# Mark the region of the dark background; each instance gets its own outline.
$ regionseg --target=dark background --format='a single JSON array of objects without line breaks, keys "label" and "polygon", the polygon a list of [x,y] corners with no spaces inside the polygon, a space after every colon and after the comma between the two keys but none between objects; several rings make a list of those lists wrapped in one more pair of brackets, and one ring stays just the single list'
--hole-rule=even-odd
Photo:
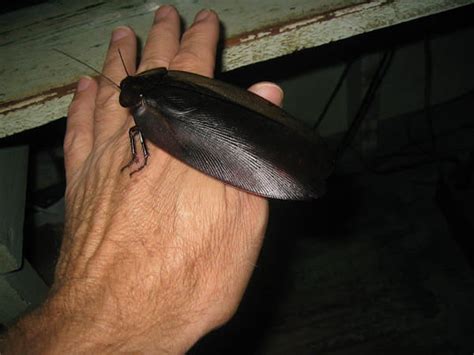
[{"label": "dark background", "polygon": [[[327,195],[314,202],[271,201],[270,221],[262,254],[241,306],[230,323],[201,340],[190,353],[195,353],[334,354],[465,354],[474,352],[474,191],[473,180],[474,164],[473,103],[474,95],[473,86],[461,95],[439,104],[431,104],[429,92],[425,92],[425,105],[419,110],[381,121],[377,127],[378,143],[375,150],[363,153],[358,150],[357,135],[347,143],[338,158],[336,170],[329,180]],[[222,74],[222,79],[244,86],[260,80],[271,80],[282,83],[307,71],[336,62],[346,62],[371,53],[386,53],[409,44],[453,33],[472,33],[474,8],[469,7],[371,33]],[[24,254],[46,282],[51,283],[62,231],[61,217],[47,222],[37,215],[49,210],[60,215],[64,187],[62,152],[65,118],[48,125],[1,140],[0,147],[24,144],[30,145],[30,159]],[[324,137],[333,152],[340,150],[346,131]],[[21,5],[10,3],[1,7],[1,12],[11,11]],[[425,82],[439,68],[433,67],[421,77]],[[474,39],[466,34],[466,47],[472,48]]]}]

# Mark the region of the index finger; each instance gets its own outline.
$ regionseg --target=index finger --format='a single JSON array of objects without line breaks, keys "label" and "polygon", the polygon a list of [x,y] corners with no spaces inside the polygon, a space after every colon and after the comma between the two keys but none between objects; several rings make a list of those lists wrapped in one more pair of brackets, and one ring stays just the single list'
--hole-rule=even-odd
[{"label": "index finger", "polygon": [[[129,110],[123,107],[119,103],[119,98],[120,90],[102,77],[99,83],[99,87],[96,99],[96,104],[94,126],[95,143],[99,144],[115,134],[122,127],[129,117]],[[132,76],[135,71],[136,43],[136,39],[135,34],[131,28],[122,26],[114,29],[102,72],[104,76],[109,78],[118,85],[126,75],[126,68]],[[123,57],[125,69],[119,54],[119,50]]]}]

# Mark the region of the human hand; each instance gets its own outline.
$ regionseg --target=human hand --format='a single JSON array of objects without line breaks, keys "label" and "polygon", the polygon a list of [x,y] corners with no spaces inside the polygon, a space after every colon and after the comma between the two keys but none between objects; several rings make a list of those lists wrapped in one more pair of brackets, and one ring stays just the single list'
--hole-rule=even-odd
[{"label": "human hand", "polygon": [[[119,105],[117,90],[105,80],[82,79],[69,110],[67,131],[64,144],[67,183],[65,233],[51,295],[43,306],[20,322],[12,331],[10,338],[23,336],[25,345],[34,352],[110,352],[127,351],[183,353],[210,330],[223,324],[233,315],[241,299],[259,253],[268,217],[268,205],[265,199],[239,190],[196,171],[154,146],[148,145],[150,156],[147,167],[132,176],[119,170],[129,161],[128,129],[134,124],[130,112]],[[180,37],[179,15],[171,6],[163,6],[156,12],[156,20],[149,34],[138,71],[161,67],[192,72],[208,76],[213,74],[219,25],[217,15],[210,11],[200,12],[191,27]],[[104,74],[116,82],[124,78],[125,72],[117,53],[119,47],[129,71],[135,68],[136,38],[131,29],[121,27],[114,32],[103,70]],[[268,83],[253,86],[251,90],[277,104],[281,104],[282,92],[277,86]]]}]

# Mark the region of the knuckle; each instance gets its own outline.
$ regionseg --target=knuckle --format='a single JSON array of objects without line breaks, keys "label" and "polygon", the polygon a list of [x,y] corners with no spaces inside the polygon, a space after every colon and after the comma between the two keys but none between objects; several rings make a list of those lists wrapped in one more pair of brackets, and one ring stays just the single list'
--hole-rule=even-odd
[{"label": "knuckle", "polygon": [[191,48],[185,48],[175,57],[176,61],[187,62],[199,62],[203,59],[201,54],[197,51]]},{"label": "knuckle", "polygon": [[184,42],[191,41],[195,39],[196,38],[202,38],[206,36],[206,32],[204,27],[203,24],[199,23],[195,23],[183,33],[182,40]]},{"label": "knuckle", "polygon": [[66,160],[70,160],[74,155],[74,153],[77,149],[78,135],[74,133],[75,134],[67,134],[64,138],[63,146],[64,152],[64,157]]},{"label": "knuckle", "polygon": [[196,45],[209,45],[216,35],[217,35],[218,31],[211,30],[212,27],[209,26],[209,23],[203,22],[205,23],[199,22],[194,24],[183,33],[182,39],[182,43],[188,43]]},{"label": "knuckle", "polygon": [[141,72],[152,69],[161,67],[168,68],[170,60],[171,59],[164,56],[161,56],[152,54],[150,58],[145,60],[140,66],[140,70],[139,71]]},{"label": "knuckle", "polygon": [[112,109],[110,108],[116,109],[118,104],[118,97],[119,93],[117,91],[110,87],[111,88],[104,88],[100,90],[96,98],[96,107],[99,109]]},{"label": "knuckle", "polygon": [[195,51],[188,49],[181,51],[175,58],[173,61],[173,67],[184,71],[195,72],[201,74],[207,74],[203,72],[204,63],[206,63],[205,59]]},{"label": "knuckle", "polygon": [[83,136],[85,130],[79,126],[75,126],[73,129],[66,133],[65,138],[64,136],[63,148],[65,153],[70,153],[76,149],[81,136]]},{"label": "knuckle", "polygon": [[75,143],[77,140],[77,132],[70,132],[66,133],[63,144],[64,153],[69,155],[74,149]]},{"label": "knuckle", "polygon": [[83,108],[79,99],[75,98],[71,103],[68,109],[67,115],[68,117],[75,116],[81,113],[83,109]]},{"label": "knuckle", "polygon": [[109,52],[106,57],[103,66],[103,68],[112,68],[116,66],[117,62],[118,59],[116,54],[118,49],[113,46],[110,49],[109,47]]},{"label": "knuckle", "polygon": [[180,41],[183,43],[183,47],[188,50],[191,48],[196,48],[201,50],[208,47],[209,43],[209,37],[198,28],[192,27],[190,29],[183,33],[183,37]]},{"label": "knuckle", "polygon": [[166,21],[159,21],[153,25],[151,31],[150,35],[150,39],[154,41],[155,40],[164,36],[164,35],[171,34],[175,34],[177,30],[176,25],[175,23],[176,19],[169,19]]},{"label": "knuckle", "polygon": [[118,53],[120,48],[118,47],[114,50],[110,49],[111,52],[108,54],[104,62],[103,69],[103,76],[100,76],[99,81],[99,86],[102,88],[111,86],[113,88],[113,84],[109,81],[113,81],[117,86],[126,75],[126,71],[121,61]]}]

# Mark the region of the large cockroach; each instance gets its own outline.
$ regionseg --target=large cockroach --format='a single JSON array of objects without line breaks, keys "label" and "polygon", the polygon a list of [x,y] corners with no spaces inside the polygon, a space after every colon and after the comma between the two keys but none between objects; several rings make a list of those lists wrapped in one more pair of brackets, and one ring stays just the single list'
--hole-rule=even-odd
[{"label": "large cockroach", "polygon": [[243,190],[265,197],[279,199],[306,199],[317,198],[324,192],[325,180],[332,170],[333,162],[320,137],[309,128],[304,126],[279,107],[252,93],[221,81],[186,72],[158,68],[132,76],[128,76],[121,82],[120,104],[130,109],[136,124],[130,131],[132,146],[136,133],[144,138],[195,169]]},{"label": "large cockroach", "polygon": [[[144,141],[149,141],[181,161],[206,174],[240,189],[268,198],[294,200],[315,199],[324,193],[326,179],[333,169],[333,159],[318,134],[298,121],[278,106],[248,91],[214,79],[187,72],[157,68],[132,76],[128,75],[120,84],[120,105],[130,109],[136,124],[130,131],[133,158],[128,167],[136,160],[135,137],[139,136],[145,158],[142,168],[149,156]],[[63,54],[95,70],[87,64],[59,50]]]}]

